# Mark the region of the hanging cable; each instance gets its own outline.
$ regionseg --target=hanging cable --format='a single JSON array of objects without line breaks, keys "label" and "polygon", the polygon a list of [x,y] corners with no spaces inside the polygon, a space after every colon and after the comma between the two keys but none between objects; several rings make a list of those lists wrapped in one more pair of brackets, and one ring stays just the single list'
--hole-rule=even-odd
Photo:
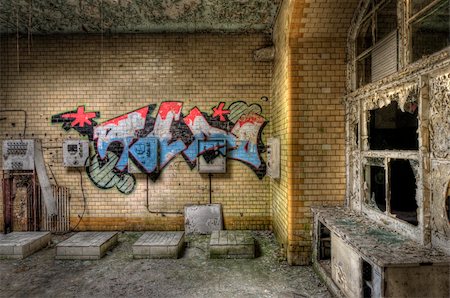
[{"label": "hanging cable", "polygon": [[5,110],[0,110],[0,113],[5,112],[23,112],[24,114],[24,124],[23,133],[23,137],[25,137],[27,126],[27,112],[25,110],[21,109],[3,109]]},{"label": "hanging cable", "polygon": [[77,223],[71,230],[71,232],[75,231],[78,226],[82,220],[84,216],[86,209],[87,201],[84,190],[83,179],[82,173],[81,169],[79,169],[80,179],[80,185],[82,194],[83,202],[83,211]]},{"label": "hanging cable", "polygon": [[146,180],[146,209],[149,213],[159,215],[160,213],[163,217],[167,214],[178,214],[182,215],[184,213],[180,211],[160,211],[150,210],[149,207],[149,177],[150,176],[146,175],[147,179]]}]

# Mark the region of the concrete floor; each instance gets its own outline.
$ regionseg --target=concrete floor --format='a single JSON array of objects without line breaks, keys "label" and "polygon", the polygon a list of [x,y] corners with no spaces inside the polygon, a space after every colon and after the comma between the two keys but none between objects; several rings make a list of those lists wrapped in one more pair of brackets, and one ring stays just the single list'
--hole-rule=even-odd
[{"label": "concrete floor", "polygon": [[332,297],[309,266],[289,266],[280,256],[278,247],[271,232],[252,232],[259,245],[259,257],[252,260],[226,260],[208,259],[208,236],[186,237],[187,247],[181,259],[142,259],[136,260],[132,258],[132,245],[143,233],[129,232],[119,234],[119,245],[100,260],[55,260],[55,245],[71,235],[53,236],[53,245],[23,260],[0,260],[0,297]]}]

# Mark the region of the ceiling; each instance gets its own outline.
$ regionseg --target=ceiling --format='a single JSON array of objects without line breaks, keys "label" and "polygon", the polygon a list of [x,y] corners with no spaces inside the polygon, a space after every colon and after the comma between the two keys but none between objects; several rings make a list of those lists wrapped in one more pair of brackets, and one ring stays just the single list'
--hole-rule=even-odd
[{"label": "ceiling", "polygon": [[170,32],[270,32],[281,0],[0,0],[0,34],[16,33],[45,35],[43,34],[93,33],[147,33]]}]

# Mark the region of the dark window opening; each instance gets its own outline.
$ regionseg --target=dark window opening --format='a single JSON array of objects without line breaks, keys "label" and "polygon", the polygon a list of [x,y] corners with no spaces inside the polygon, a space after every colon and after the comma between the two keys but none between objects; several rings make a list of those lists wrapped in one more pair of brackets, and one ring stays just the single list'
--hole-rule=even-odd
[{"label": "dark window opening", "polygon": [[371,150],[387,150],[391,149],[402,150],[418,150],[418,113],[417,104],[414,102],[405,103],[405,113],[400,110],[396,101],[392,101],[388,106],[370,111],[369,136],[369,145]]},{"label": "dark window opening", "polygon": [[389,1],[377,11],[376,18],[376,43],[382,39],[388,35],[388,34],[397,29],[397,1],[393,0]]},{"label": "dark window opening", "polygon": [[323,223],[319,222],[318,233],[318,251],[317,256],[318,262],[323,269],[324,270],[325,270],[328,275],[331,275],[331,233],[330,231]]},{"label": "dark window opening", "polygon": [[371,55],[368,55],[363,57],[357,61],[357,71],[358,87],[359,87],[363,86],[371,82],[371,74],[372,72],[371,67],[372,63],[372,59]]},{"label": "dark window opening", "polygon": [[[387,61],[381,61],[385,56],[384,54],[382,59],[374,53],[377,45],[382,45],[384,39],[385,44],[389,35],[397,30],[397,0],[390,0],[384,1],[372,0],[366,13],[365,18],[359,29],[355,42],[356,52],[356,87],[358,88],[372,82],[373,80],[377,78],[377,66]],[[396,45],[395,48],[388,47],[388,55],[392,55],[391,51],[397,51]],[[387,68],[388,72],[392,68]],[[395,68],[398,66],[395,62]],[[380,48],[376,51],[381,51]]]},{"label": "dark window opening", "polygon": [[372,35],[372,20],[373,19],[369,18],[361,25],[357,38],[356,47],[357,55],[372,47],[374,42]]},{"label": "dark window opening", "polygon": [[331,235],[330,231],[326,226],[319,222],[319,260],[330,260],[331,258]]},{"label": "dark window opening", "polygon": [[414,172],[409,161],[396,159],[390,161],[391,177],[390,185],[391,191],[391,198],[390,202],[391,206],[391,213],[396,215],[396,217],[409,223],[414,225],[418,225],[417,215],[416,188],[416,180]]},{"label": "dark window opening", "polygon": [[362,262],[362,266],[363,292],[363,296],[364,298],[368,298],[372,297],[372,280],[373,282],[372,273],[372,267],[369,263],[364,260]]},{"label": "dark window opening", "polygon": [[443,0],[424,13],[419,16],[417,20],[411,24],[411,35],[412,61],[415,61],[425,56],[427,56],[439,51],[450,45],[450,26],[449,21],[450,15],[449,13],[450,9],[449,0]]},{"label": "dark window opening", "polygon": [[412,0],[411,3],[411,10],[412,14],[414,14],[418,12],[422,9],[427,5],[434,1],[432,0]]},{"label": "dark window opening", "polygon": [[380,211],[385,212],[386,210],[386,190],[385,171],[385,167],[375,166],[369,166],[370,174],[370,188],[369,186],[370,194],[370,202],[377,207]]}]

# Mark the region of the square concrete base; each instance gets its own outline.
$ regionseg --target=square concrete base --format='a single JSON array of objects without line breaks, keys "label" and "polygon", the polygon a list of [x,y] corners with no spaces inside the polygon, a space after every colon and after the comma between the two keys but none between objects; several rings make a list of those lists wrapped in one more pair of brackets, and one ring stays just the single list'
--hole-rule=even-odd
[{"label": "square concrete base", "polygon": [[176,232],[172,231],[166,232],[161,232],[158,231],[154,232],[146,232],[136,241],[132,247],[133,253],[134,258],[178,258],[182,254],[184,246],[184,232]]},{"label": "square concrete base", "polygon": [[9,234],[0,234],[0,258],[17,259],[22,259],[47,246],[51,239],[51,232],[13,232]]},{"label": "square concrete base", "polygon": [[210,252],[210,258],[223,258],[228,259],[235,258],[247,258],[245,259],[255,258],[255,242],[250,232],[248,231],[225,231],[213,231],[211,235],[209,250]]},{"label": "square concrete base", "polygon": [[118,240],[118,232],[81,232],[60,243],[56,247],[56,259],[99,259],[105,255],[108,250],[117,244]]}]

